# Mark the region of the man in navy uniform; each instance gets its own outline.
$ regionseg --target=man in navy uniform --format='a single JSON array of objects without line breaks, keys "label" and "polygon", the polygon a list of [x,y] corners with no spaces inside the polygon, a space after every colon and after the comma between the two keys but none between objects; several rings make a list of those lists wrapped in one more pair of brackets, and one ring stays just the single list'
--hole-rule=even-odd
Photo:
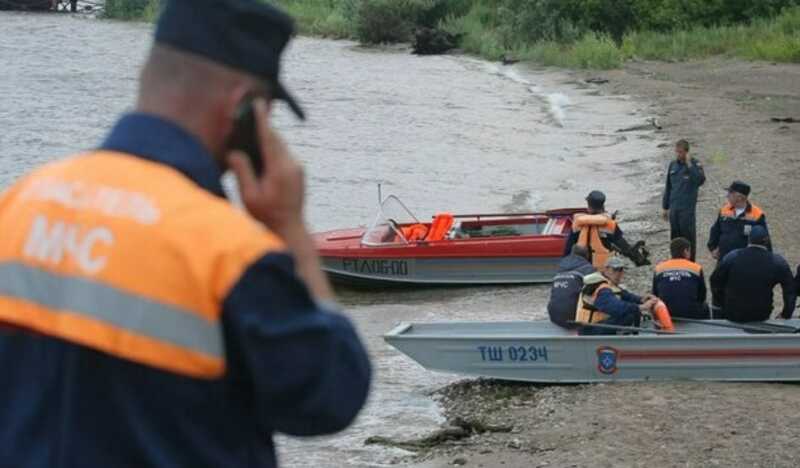
[{"label": "man in navy uniform", "polygon": [[689,156],[690,145],[687,140],[682,139],[677,142],[675,146],[676,159],[671,162],[668,168],[665,189],[663,195],[662,204],[664,218],[670,222],[671,232],[671,240],[682,236],[691,242],[691,251],[689,260],[694,261],[696,256],[696,207],[699,189],[704,183],[706,179],[703,168],[698,160]]},{"label": "man in navy uniform", "polygon": [[[763,210],[748,199],[752,189],[749,185],[741,181],[734,181],[727,190],[727,203],[721,208],[716,221],[711,229],[708,243],[708,247],[714,259],[721,260],[731,251],[746,247],[748,243],[748,237],[752,228],[757,225],[761,226],[768,232],[765,214]],[[771,242],[767,246],[771,251]]]},{"label": "man in navy uniform", "polygon": [[[265,2],[254,0],[167,0],[155,31],[155,41],[141,75],[137,110],[120,118],[100,148],[44,165],[19,180],[0,197],[0,331],[0,466],[33,468],[134,467],[277,467],[272,435],[276,432],[299,436],[331,434],[350,425],[365,403],[372,375],[368,355],[350,320],[339,312],[303,218],[303,171],[270,123],[271,103],[280,98],[300,117],[303,112],[279,79],[280,55],[293,33],[291,18]],[[266,172],[259,176],[230,142],[240,104],[253,97],[257,138]],[[246,212],[227,202],[220,178],[227,167],[235,171]]]},{"label": "man in navy uniform", "polygon": [[574,327],[567,322],[574,321],[580,294],[583,287],[583,277],[595,272],[595,268],[588,260],[589,253],[587,248],[579,245],[573,245],[570,255],[562,258],[558,266],[559,271],[553,280],[547,309],[551,321],[562,327],[569,328]]},{"label": "man in navy uniform", "polygon": [[711,277],[712,292],[722,295],[714,300],[722,305],[722,317],[715,317],[740,322],[769,320],[773,310],[773,290],[776,285],[781,284],[783,295],[783,307],[781,318],[790,319],[795,308],[797,293],[790,267],[784,258],[767,250],[769,241],[768,234],[763,226],[753,226],[749,236],[749,244],[746,248],[735,250],[725,256]]},{"label": "man in navy uniform", "polygon": [[664,302],[672,316],[696,319],[709,319],[709,311],[706,302],[707,291],[702,266],[690,260],[691,252],[691,245],[687,239],[680,237],[672,240],[670,248],[672,258],[657,265],[653,279],[653,294]]}]

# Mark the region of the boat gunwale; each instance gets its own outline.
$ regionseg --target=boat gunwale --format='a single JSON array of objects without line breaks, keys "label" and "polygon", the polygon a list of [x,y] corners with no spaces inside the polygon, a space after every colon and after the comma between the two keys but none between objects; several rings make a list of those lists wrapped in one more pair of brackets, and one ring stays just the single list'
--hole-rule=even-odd
[{"label": "boat gunwale", "polygon": [[[683,340],[699,338],[738,339],[745,337],[758,340],[772,339],[776,337],[783,338],[791,337],[800,339],[800,333],[792,332],[758,333],[748,333],[744,330],[740,333],[679,333],[668,335],[579,335],[575,334],[563,335],[493,335],[489,334],[461,336],[437,334],[425,334],[415,335],[406,333],[414,327],[415,322],[402,322],[382,336],[386,342],[390,339],[411,340],[431,339],[452,341],[457,340],[487,340],[498,341],[542,339],[551,340],[606,341],[613,340],[625,341],[646,339],[651,340],[661,340],[674,338]],[[452,325],[452,323],[442,322],[422,322],[415,325]],[[522,322],[518,321],[498,322],[501,323],[514,324]],[[454,322],[460,324],[464,324],[469,322]]]}]

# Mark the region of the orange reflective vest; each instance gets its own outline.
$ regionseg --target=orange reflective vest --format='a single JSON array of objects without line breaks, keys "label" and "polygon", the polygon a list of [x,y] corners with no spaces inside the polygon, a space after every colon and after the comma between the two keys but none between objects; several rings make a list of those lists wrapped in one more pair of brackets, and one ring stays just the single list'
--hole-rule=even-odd
[{"label": "orange reflective vest", "polygon": [[423,240],[428,232],[428,228],[423,224],[414,224],[407,227],[402,228],[402,232],[403,236],[408,242],[412,242],[416,241]]},{"label": "orange reflective vest", "polygon": [[749,209],[745,210],[744,214],[741,218],[737,218],[735,207],[729,203],[726,203],[720,210],[719,216],[724,220],[733,220],[740,219],[745,221],[756,222],[765,214],[762,209],[754,204],[750,203]]},{"label": "orange reflective vest", "polygon": [[0,230],[4,237],[0,247],[0,318],[2,322],[82,345],[120,358],[191,377],[212,379],[225,373],[225,353],[220,319],[223,299],[249,265],[268,252],[284,248],[280,240],[237,208],[200,188],[175,169],[126,154],[99,151],[52,163],[40,168],[7,190],[0,199]]},{"label": "orange reflective vest", "polygon": [[589,249],[591,261],[595,268],[602,268],[612,253],[602,242],[603,238],[613,235],[617,228],[616,222],[607,214],[574,214],[572,228],[574,232],[579,232],[579,236],[576,244],[583,246]]},{"label": "orange reflective vest", "polygon": [[439,213],[434,218],[431,224],[430,230],[424,240],[431,241],[436,241],[443,240],[454,223],[454,216],[449,213]]},{"label": "orange reflective vest", "polygon": [[579,300],[576,313],[576,321],[583,323],[597,323],[609,318],[609,315],[596,308],[594,304],[600,292],[605,289],[610,289],[612,293],[621,298],[622,289],[606,281],[598,285],[590,295],[582,293]]},{"label": "orange reflective vest", "polygon": [[687,272],[698,277],[702,272],[702,267],[701,265],[686,259],[680,258],[675,258],[673,259],[665,260],[657,265],[655,271],[657,275],[674,271],[677,272]]}]

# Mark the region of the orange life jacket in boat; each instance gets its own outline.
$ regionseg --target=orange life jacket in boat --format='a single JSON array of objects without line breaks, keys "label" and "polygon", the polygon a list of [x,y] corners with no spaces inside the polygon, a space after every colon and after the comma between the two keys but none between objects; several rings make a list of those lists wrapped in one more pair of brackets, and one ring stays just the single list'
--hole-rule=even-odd
[{"label": "orange life jacket in boat", "polygon": [[674,331],[675,329],[671,317],[670,313],[666,305],[663,301],[659,300],[655,308],[653,313],[654,317],[659,323],[662,329],[666,331]]},{"label": "orange life jacket in boat", "polygon": [[449,213],[438,213],[435,217],[431,224],[431,227],[425,240],[430,241],[436,241],[444,239],[445,236],[452,226],[454,221],[454,216]]},{"label": "orange life jacket in boat", "polygon": [[[597,323],[609,318],[609,315],[601,311],[594,306],[596,299],[601,291],[605,289],[610,289],[612,293],[621,298],[622,293],[622,289],[613,285],[608,281],[604,281],[597,286],[591,294],[587,294],[581,293],[576,312],[576,321],[583,323]],[[583,290],[586,291],[586,286]]]},{"label": "orange life jacket in boat", "polygon": [[617,228],[616,222],[606,213],[600,214],[574,214],[572,227],[573,231],[580,233],[576,244],[586,247],[589,251],[592,264],[598,269],[603,267],[608,259],[613,253],[603,244],[602,238],[613,235]]},{"label": "orange life jacket in boat", "polygon": [[405,238],[408,242],[412,242],[416,241],[423,240],[428,232],[428,228],[423,224],[415,224],[410,226],[402,228],[402,233]]}]

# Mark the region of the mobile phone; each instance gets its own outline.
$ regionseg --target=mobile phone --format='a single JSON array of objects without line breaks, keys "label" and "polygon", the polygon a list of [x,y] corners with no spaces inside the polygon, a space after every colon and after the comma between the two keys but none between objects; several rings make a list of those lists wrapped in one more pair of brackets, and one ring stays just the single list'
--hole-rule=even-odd
[{"label": "mobile phone", "polygon": [[263,161],[258,138],[257,124],[254,109],[252,96],[243,100],[236,109],[234,117],[234,127],[229,139],[228,146],[229,149],[237,149],[243,151],[249,159],[256,176],[260,177],[264,171]]}]

